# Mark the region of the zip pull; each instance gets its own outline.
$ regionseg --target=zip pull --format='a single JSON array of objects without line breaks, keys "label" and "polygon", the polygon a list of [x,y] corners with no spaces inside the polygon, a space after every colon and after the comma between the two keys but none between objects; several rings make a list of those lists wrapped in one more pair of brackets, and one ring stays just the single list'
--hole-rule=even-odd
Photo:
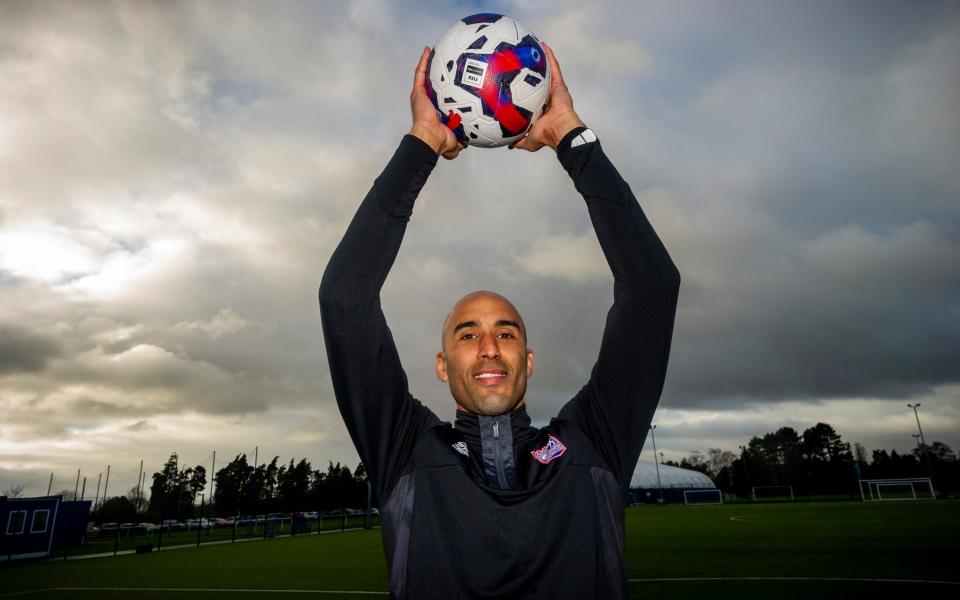
[{"label": "zip pull", "polygon": [[493,427],[493,433],[494,439],[499,439],[499,417],[494,418],[492,429]]}]

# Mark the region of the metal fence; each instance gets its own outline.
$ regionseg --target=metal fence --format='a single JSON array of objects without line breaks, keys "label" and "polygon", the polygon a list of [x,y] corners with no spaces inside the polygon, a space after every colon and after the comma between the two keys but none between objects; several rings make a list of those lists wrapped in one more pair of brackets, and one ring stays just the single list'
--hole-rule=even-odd
[{"label": "metal fence", "polygon": [[51,556],[66,559],[71,557],[110,554],[145,553],[166,549],[251,541],[277,537],[289,537],[337,532],[380,526],[380,517],[376,508],[370,512],[346,509],[324,512],[312,512],[239,516],[231,518],[192,519],[184,521],[167,520],[161,523],[102,523],[98,526],[90,525],[78,543],[61,543],[54,547]]}]

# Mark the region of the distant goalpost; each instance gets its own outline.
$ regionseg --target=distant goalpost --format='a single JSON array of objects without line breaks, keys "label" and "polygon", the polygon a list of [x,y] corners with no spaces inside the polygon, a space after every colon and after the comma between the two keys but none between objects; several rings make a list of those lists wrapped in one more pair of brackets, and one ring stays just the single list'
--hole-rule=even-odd
[{"label": "distant goalpost", "polygon": [[861,494],[863,501],[917,500],[926,499],[935,499],[936,497],[931,478],[901,478],[899,479],[881,479],[859,480]]},{"label": "distant goalpost", "polygon": [[751,489],[751,496],[754,501],[759,500],[795,500],[792,485],[772,485],[768,486],[753,486]]},{"label": "distant goalpost", "polygon": [[683,491],[684,501],[686,505],[721,504],[723,504],[722,490],[714,488],[709,489],[696,489]]}]

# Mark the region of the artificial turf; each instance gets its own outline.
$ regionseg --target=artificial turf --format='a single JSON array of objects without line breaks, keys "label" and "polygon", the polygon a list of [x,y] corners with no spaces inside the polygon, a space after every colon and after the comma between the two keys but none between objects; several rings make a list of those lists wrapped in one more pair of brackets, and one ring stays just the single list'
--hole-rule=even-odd
[{"label": "artificial turf", "polygon": [[[627,511],[626,559],[632,598],[815,598],[819,600],[866,595],[883,598],[915,593],[954,596],[960,589],[960,574],[956,570],[960,553],[960,501],[749,504],[687,507],[675,506],[632,508]],[[291,590],[330,590],[386,592],[388,584],[379,530],[305,536],[171,550],[151,554],[0,565],[0,595],[33,590],[49,590],[22,596],[28,598],[62,598],[289,597]],[[324,598],[357,598],[352,595],[322,594]],[[63,588],[128,588],[114,591]],[[174,588],[206,591],[162,591]],[[275,594],[265,590],[287,590]]]}]

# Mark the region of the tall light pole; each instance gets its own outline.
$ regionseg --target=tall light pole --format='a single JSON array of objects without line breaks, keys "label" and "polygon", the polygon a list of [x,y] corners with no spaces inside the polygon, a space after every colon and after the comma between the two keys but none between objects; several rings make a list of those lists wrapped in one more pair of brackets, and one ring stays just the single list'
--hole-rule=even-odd
[{"label": "tall light pole", "polygon": [[915,414],[915,418],[918,426],[918,430],[921,443],[926,447],[925,441],[919,419],[918,414],[917,408],[922,405],[920,402],[915,404],[907,404],[908,407],[912,408]]},{"label": "tall light pole", "polygon": [[[920,447],[924,455],[927,465],[928,473],[932,485],[934,482],[934,476],[927,446],[922,432],[917,409],[922,404],[918,402],[914,404],[907,404],[907,406],[913,409],[918,428],[918,436],[914,435],[915,438],[919,436]],[[935,496],[935,490],[934,492],[934,498]]]},{"label": "tall light pole", "polygon": [[657,452],[656,448],[654,430],[658,427],[654,423],[650,428],[651,437],[653,445],[655,467],[656,469],[658,484],[658,502],[663,503],[662,489],[662,485],[660,477],[659,466],[657,459]]},{"label": "tall light pole", "polygon": [[745,447],[741,445],[739,447],[741,451],[741,459],[744,469],[746,482],[746,486],[750,488],[750,483],[749,472],[747,462],[747,457],[748,453]]}]

